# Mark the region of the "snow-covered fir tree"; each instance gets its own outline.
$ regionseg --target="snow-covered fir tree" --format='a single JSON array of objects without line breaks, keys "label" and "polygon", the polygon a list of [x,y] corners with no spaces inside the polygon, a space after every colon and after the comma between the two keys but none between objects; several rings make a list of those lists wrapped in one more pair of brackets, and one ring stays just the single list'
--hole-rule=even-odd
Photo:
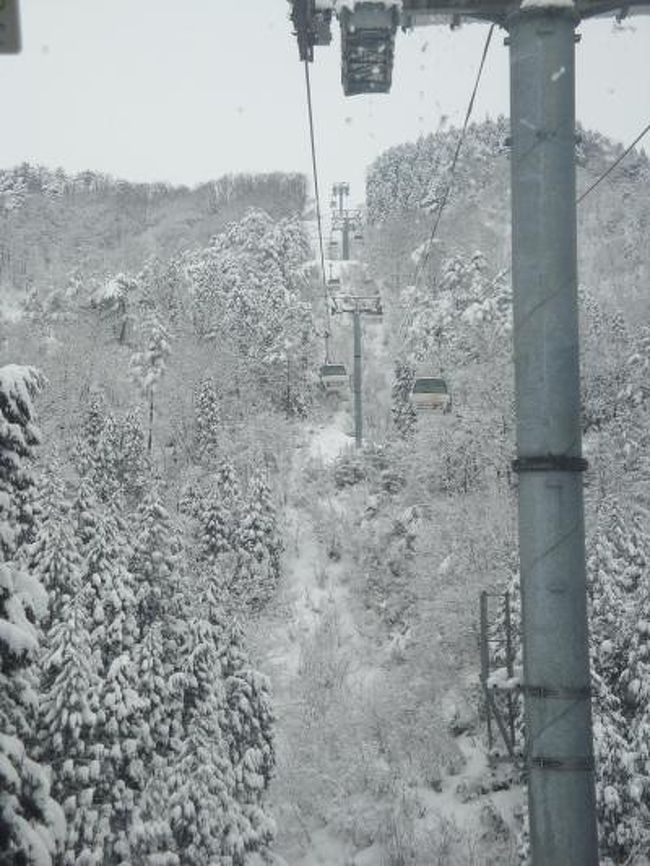
[{"label": "snow-covered fir tree", "polygon": [[236,598],[253,609],[259,609],[272,597],[280,580],[282,544],[278,530],[276,512],[269,486],[262,472],[258,468],[251,478],[241,519],[235,531],[234,538],[236,553],[236,563],[235,570],[231,583],[231,591]]},{"label": "snow-covered fir tree", "polygon": [[137,637],[136,604],[132,577],[127,570],[125,560],[124,539],[109,518],[104,518],[99,524],[97,533],[87,547],[82,573],[83,583],[93,590],[88,596],[89,611],[92,617],[91,634],[94,646],[101,651],[104,669],[108,668],[114,659],[132,647]]},{"label": "snow-covered fir tree", "polygon": [[155,406],[155,396],[158,385],[165,373],[169,357],[171,353],[171,337],[161,318],[154,309],[148,309],[144,315],[141,328],[144,347],[132,355],[130,363],[132,374],[146,399],[148,407],[148,419],[147,452],[151,454]]},{"label": "snow-covered fir tree", "polygon": [[128,501],[137,501],[145,489],[149,467],[146,446],[146,437],[139,411],[132,410],[118,420],[115,431],[116,440],[115,447],[116,454],[115,475],[120,485],[121,490]]},{"label": "snow-covered fir tree", "polygon": [[222,422],[219,397],[213,378],[207,377],[200,382],[196,396],[195,407],[196,425],[195,444],[197,455],[200,461],[210,466],[217,457],[222,433],[221,428]]},{"label": "snow-covered fir tree", "polygon": [[[264,798],[275,764],[275,758],[268,681],[251,666],[243,646],[242,631],[227,620],[213,581],[208,579],[205,591],[193,604],[204,616],[191,619],[185,632],[179,672],[171,677],[171,690],[180,689],[183,696],[182,726],[184,733],[176,760],[167,778],[171,824],[181,864],[207,864],[211,862],[244,866],[246,853],[266,849],[274,834],[274,825],[265,808]],[[204,820],[211,811],[212,821]]]},{"label": "snow-covered fir tree", "polygon": [[82,417],[80,434],[75,442],[74,461],[81,476],[91,475],[93,471],[100,441],[108,412],[105,398],[102,392],[98,390],[91,390],[88,406]]},{"label": "snow-covered fir tree", "polygon": [[197,538],[199,545],[199,555],[202,560],[212,566],[216,564],[220,555],[237,550],[237,533],[241,518],[241,489],[234,467],[228,460],[220,462],[217,470],[209,481],[209,486],[197,504],[196,509]]},{"label": "snow-covered fir tree", "polygon": [[33,446],[38,443],[38,431],[34,425],[32,399],[44,383],[42,375],[32,368],[8,365],[0,368],[0,658],[3,662],[0,666],[0,858],[7,863],[23,864],[36,863],[49,866],[62,842],[65,824],[60,807],[50,796],[50,777],[45,767],[35,761],[26,748],[32,730],[37,700],[30,673],[38,652],[38,622],[45,612],[47,603],[46,593],[37,580],[19,567],[16,556],[30,535],[30,510],[28,506],[34,479],[29,463]]},{"label": "snow-covered fir tree", "polygon": [[85,552],[85,548],[95,536],[100,519],[101,508],[93,484],[87,476],[82,476],[78,481],[71,494],[70,509],[70,518],[75,537],[80,553]]},{"label": "snow-covered fir tree", "polygon": [[235,797],[236,782],[227,744],[220,723],[224,716],[226,703],[225,692],[217,650],[219,636],[214,634],[214,627],[206,620],[192,619],[186,625],[180,670],[172,679],[172,687],[181,689],[183,700],[182,726],[183,734],[178,753],[166,779],[166,798],[170,824],[181,866],[205,866],[228,863],[226,859],[244,850],[240,840],[239,813]]},{"label": "snow-covered fir tree", "polygon": [[628,812],[634,814],[635,806],[638,811],[635,816],[640,828],[634,841],[641,848],[650,848],[650,592],[645,582],[639,593],[639,599],[632,615],[632,633],[627,657],[621,680],[624,691],[622,699],[629,722],[626,731],[629,744],[628,764],[632,777],[628,791],[634,803]]},{"label": "snow-covered fir tree", "polygon": [[[58,621],[61,617],[62,609],[81,589],[81,559],[78,542],[75,537],[71,519],[70,503],[61,479],[52,474],[42,497],[42,514],[34,540],[25,553],[26,564],[31,573],[39,580],[48,593],[49,605],[41,627],[47,632],[50,623]],[[55,464],[52,472],[58,472]]]},{"label": "snow-covered fir tree", "polygon": [[407,362],[398,359],[395,364],[394,382],[392,388],[392,404],[391,411],[394,424],[400,436],[405,438],[410,435],[417,421],[416,412],[410,401],[411,392],[415,383],[415,369]]},{"label": "snow-covered fir tree", "polygon": [[620,862],[626,859],[639,843],[648,844],[648,813],[642,814],[642,799],[644,784],[635,765],[630,735],[620,699],[616,693],[598,673],[594,659],[592,663],[592,703],[594,754],[596,765],[596,799],[601,852]]},{"label": "snow-covered fir tree", "polygon": [[181,576],[181,542],[170,516],[164,504],[159,485],[153,484],[138,508],[135,516],[133,538],[133,550],[129,563],[129,570],[135,583],[135,597],[139,634],[144,635],[148,627],[156,622],[160,623],[172,615]]},{"label": "snow-covered fir tree", "polygon": [[42,756],[51,765],[54,776],[54,792],[65,812],[67,824],[62,863],[67,865],[82,862],[90,864],[102,862],[105,838],[109,831],[93,795],[93,789],[100,777],[100,763],[91,754],[97,720],[100,677],[98,656],[93,651],[88,625],[88,615],[81,591],[64,603],[47,636],[47,652],[40,662],[42,698],[39,708],[39,745]]},{"label": "snow-covered fir tree", "polygon": [[254,670],[245,651],[243,633],[238,621],[234,621],[225,627],[219,652],[226,693],[227,709],[223,725],[237,784],[237,795],[238,801],[250,823],[251,841],[257,836],[255,848],[270,841],[273,832],[273,826],[263,809],[262,799],[272,777],[275,765],[273,726],[274,719],[270,703],[270,683],[266,677]]},{"label": "snow-covered fir tree", "polygon": [[624,513],[616,496],[609,496],[602,501],[598,510],[596,528],[588,554],[587,566],[592,655],[596,670],[610,688],[616,689],[629,651],[633,624],[632,613],[638,601],[637,591],[648,566],[648,539],[643,530],[638,515]]}]

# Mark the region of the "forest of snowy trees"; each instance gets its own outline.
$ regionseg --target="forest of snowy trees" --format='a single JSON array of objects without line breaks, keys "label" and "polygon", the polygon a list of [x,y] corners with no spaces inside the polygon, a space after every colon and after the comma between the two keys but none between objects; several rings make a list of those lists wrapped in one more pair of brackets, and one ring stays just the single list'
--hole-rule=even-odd
[{"label": "forest of snowy trees", "polygon": [[[282,547],[272,469],[262,441],[239,433],[255,410],[291,415],[310,398],[300,353],[308,346],[302,266],[308,249],[300,224],[255,211],[214,238],[210,245],[164,263],[150,260],[139,273],[71,280],[72,289],[29,296],[21,322],[7,328],[5,351],[40,358],[49,379],[33,367],[10,364],[0,367],[0,520],[2,547],[2,737],[0,835],[4,863],[243,864],[249,852],[267,848],[275,829],[263,799],[276,763],[268,680],[250,662],[241,623],[268,604],[282,575]],[[272,369],[290,351],[298,354],[289,404],[283,362],[279,379]],[[36,424],[34,403],[40,393],[47,424],[42,434]],[[243,393],[247,402],[241,417],[226,415],[230,406],[242,406]],[[223,383],[228,363],[238,379]],[[198,345],[201,361],[189,369]],[[179,388],[188,404],[175,402]]]},{"label": "forest of snowy trees", "polygon": [[[0,280],[14,290],[0,326],[0,863],[45,866],[210,866],[311,865],[317,849],[329,866],[518,864],[526,859],[524,791],[519,761],[491,769],[486,755],[484,706],[479,684],[477,617],[479,591],[510,591],[516,648],[519,625],[513,430],[507,123],[503,119],[472,125],[436,245],[422,257],[459,131],[449,129],[384,152],[368,169],[365,261],[382,290],[383,325],[364,325],[364,448],[350,450],[350,402],[325,398],[317,386],[325,319],[305,212],[306,181],[298,176],[228,177],[197,190],[145,189],[95,175],[76,178],[25,166],[1,173],[4,233]],[[650,166],[638,152],[586,200],[581,218],[582,419],[586,457],[587,546],[598,807],[603,863],[641,865],[650,845],[650,535],[648,531],[650,314],[645,297],[649,256],[639,240],[649,223]],[[416,376],[423,368],[448,380],[453,404],[446,415],[418,416],[408,398]],[[586,185],[619,153],[616,144],[583,129],[578,147],[580,184]],[[350,324],[341,316],[332,325],[332,355],[352,367]],[[491,622],[495,667],[504,664],[504,621]],[[55,229],[62,214],[75,216],[66,231]],[[103,207],[96,238],[87,223]],[[525,733],[520,713],[517,724],[519,758]]]}]

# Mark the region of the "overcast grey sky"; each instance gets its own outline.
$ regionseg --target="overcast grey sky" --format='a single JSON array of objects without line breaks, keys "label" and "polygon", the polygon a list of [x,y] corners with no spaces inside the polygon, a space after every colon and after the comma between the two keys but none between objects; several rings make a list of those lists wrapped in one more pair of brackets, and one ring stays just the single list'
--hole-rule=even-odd
[{"label": "overcast grey sky", "polygon": [[[0,153],[0,166],[11,166],[26,160],[72,171],[90,168],[132,180],[163,180],[191,185],[228,172],[286,170],[310,171],[303,74],[289,24],[287,0],[95,0],[22,0],[23,54],[0,57],[4,96]],[[487,30],[485,25],[471,24],[453,32],[439,26],[398,35],[393,91],[389,96],[343,98],[340,83],[338,43],[318,49],[312,71],[319,156],[325,202],[332,180],[350,180],[355,198],[362,198],[365,167],[382,149],[436,129],[442,116],[461,124]],[[583,123],[628,143],[650,119],[650,15],[627,20],[624,27],[615,27],[613,20],[584,22],[578,53],[578,117]],[[508,112],[507,50],[500,32],[492,45],[473,118]]]}]

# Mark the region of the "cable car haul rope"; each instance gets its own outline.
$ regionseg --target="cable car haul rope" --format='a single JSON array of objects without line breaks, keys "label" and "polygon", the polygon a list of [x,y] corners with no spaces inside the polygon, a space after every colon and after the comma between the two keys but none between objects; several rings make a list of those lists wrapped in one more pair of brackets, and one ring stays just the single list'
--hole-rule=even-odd
[{"label": "cable car haul rope", "polygon": [[325,362],[329,363],[330,314],[324,252],[324,248],[317,165],[311,87],[309,68],[309,60],[305,57],[304,64],[307,100],[311,150],[314,189],[318,232],[321,276],[323,286],[326,321],[326,325],[324,338],[325,342]]}]

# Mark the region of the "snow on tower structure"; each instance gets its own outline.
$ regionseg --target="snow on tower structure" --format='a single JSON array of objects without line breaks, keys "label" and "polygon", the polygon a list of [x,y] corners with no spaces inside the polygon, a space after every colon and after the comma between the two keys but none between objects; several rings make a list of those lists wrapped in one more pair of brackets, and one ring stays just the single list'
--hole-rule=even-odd
[{"label": "snow on tower structure", "polygon": [[615,14],[619,19],[635,13],[650,11],[650,4],[644,0],[513,0],[288,0],[292,7],[290,14],[298,44],[300,59],[312,62],[314,58],[314,47],[331,44],[331,18],[338,17],[341,30],[341,78],[345,96],[390,92],[397,30],[409,31],[416,27],[437,24],[456,26],[463,20],[492,21],[504,26],[511,15],[521,10],[539,7],[570,8],[581,18]]}]

